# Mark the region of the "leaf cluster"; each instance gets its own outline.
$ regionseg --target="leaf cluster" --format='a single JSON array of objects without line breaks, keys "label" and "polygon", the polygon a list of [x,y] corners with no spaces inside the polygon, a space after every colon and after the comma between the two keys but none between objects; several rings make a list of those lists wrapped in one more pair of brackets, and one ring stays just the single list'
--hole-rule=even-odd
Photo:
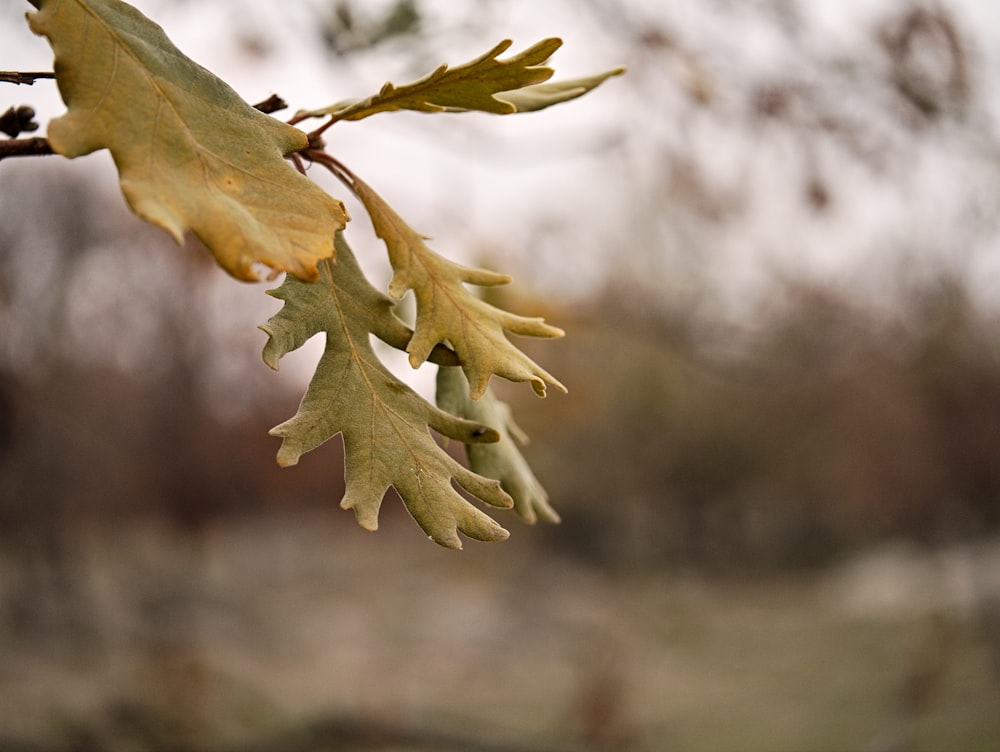
[{"label": "leaf cluster", "polygon": [[[49,123],[48,138],[55,153],[71,158],[108,148],[118,169],[122,192],[132,211],[181,240],[188,230],[200,239],[229,274],[244,281],[287,272],[282,284],[270,293],[284,305],[262,328],[268,337],[262,357],[271,368],[317,333],[325,337],[325,349],[296,414],[270,431],[282,439],[278,464],[295,465],[302,455],[338,434],[344,438],[346,492],[340,506],[354,510],[361,527],[376,530],[382,497],[391,485],[429,538],[448,548],[461,548],[460,534],[479,540],[503,540],[509,533],[468,499],[469,495],[496,508],[513,507],[526,522],[559,520],[519,449],[525,438],[489,387],[492,376],[529,383],[539,396],[564,385],[511,343],[508,334],[558,338],[563,332],[538,318],[522,316],[487,304],[466,287],[508,284],[508,275],[459,265],[435,253],[378,193],[324,148],[322,134],[334,124],[392,111],[518,113],[538,110],[583,95],[623,69],[558,83],[546,83],[554,71],[545,64],[562,42],[552,37],[501,60],[512,43],[506,39],[481,56],[458,66],[443,65],[416,81],[398,86],[387,82],[376,94],[298,112],[287,124],[247,104],[229,86],[180,52],[155,23],[121,0],[42,0],[27,19],[33,31],[48,38],[55,55],[55,77],[68,112]],[[307,161],[326,167],[341,181],[371,218],[376,235],[384,242],[393,275],[386,295],[370,285],[355,260],[343,232],[350,218],[344,204],[304,175]],[[414,369],[429,361],[439,367],[437,407],[425,401],[384,366],[369,341],[372,335],[406,352]],[[394,314],[395,302],[411,291],[417,303],[413,329]],[[469,469],[444,450],[447,439],[467,446]],[[309,133],[295,126],[312,118],[323,122]]]}]

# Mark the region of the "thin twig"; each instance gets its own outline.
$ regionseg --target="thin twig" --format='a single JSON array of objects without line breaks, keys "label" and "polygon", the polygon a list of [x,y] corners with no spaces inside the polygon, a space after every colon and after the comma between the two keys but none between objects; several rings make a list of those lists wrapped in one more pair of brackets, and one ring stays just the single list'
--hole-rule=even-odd
[{"label": "thin twig", "polygon": [[266,114],[270,114],[287,108],[287,104],[278,94],[273,94],[265,100],[252,106],[256,109]]},{"label": "thin twig", "polygon": [[54,72],[28,72],[6,71],[0,71],[0,82],[9,83],[31,85],[38,79],[51,79],[55,78]]},{"label": "thin twig", "polygon": [[30,137],[32,138],[12,139],[4,139],[0,140],[0,160],[8,157],[31,156],[38,156],[55,154],[47,138],[39,137]]}]

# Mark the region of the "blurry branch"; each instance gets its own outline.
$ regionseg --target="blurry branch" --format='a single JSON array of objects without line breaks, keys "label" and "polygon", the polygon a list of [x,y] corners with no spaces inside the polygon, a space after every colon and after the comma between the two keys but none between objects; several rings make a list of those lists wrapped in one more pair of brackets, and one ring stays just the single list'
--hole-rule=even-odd
[{"label": "blurry branch", "polygon": [[338,56],[345,56],[357,52],[372,49],[388,40],[416,35],[422,25],[422,14],[417,0],[397,0],[379,17],[371,16],[359,17],[354,4],[345,0],[340,0],[334,6],[329,16],[321,24],[322,40],[327,49]]},{"label": "blurry branch", "polygon": [[901,96],[922,115],[931,118],[950,110],[960,110],[969,100],[972,86],[970,78],[968,53],[951,14],[918,6],[886,23],[879,31],[879,39],[890,61],[892,82]]},{"label": "blurry branch", "polygon": [[6,71],[0,71],[0,83],[9,83],[31,85],[38,79],[51,79],[55,78],[54,72],[28,72]]},{"label": "blurry branch", "polygon": [[33,138],[15,139],[0,141],[0,160],[8,157],[23,156],[34,156],[49,155],[54,153],[47,139],[40,137],[31,137]]}]

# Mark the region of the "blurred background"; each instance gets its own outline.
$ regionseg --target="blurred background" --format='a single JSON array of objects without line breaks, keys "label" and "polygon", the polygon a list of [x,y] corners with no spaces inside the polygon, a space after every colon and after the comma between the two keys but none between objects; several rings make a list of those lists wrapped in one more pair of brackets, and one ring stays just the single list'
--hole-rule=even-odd
[{"label": "blurred background", "polygon": [[[26,751],[589,750],[994,750],[1000,739],[1000,10],[976,0],[757,0],[337,1],[145,0],[137,3],[182,49],[256,103],[277,92],[295,109],[319,107],[472,58],[509,36],[519,51],[545,36],[562,36],[556,79],[627,65],[630,71],[584,98],[541,113],[508,118],[397,113],[332,128],[328,148],[375,188],[445,256],[513,273],[515,284],[490,294],[521,314],[541,315],[569,332],[563,341],[518,343],[570,388],[541,402],[523,385],[495,385],[533,441],[525,451],[564,523],[529,527],[499,512],[511,540],[452,552],[430,545],[390,493],[377,534],[364,533],[338,505],[343,488],[339,439],[279,471],[269,428],[293,414],[320,351],[314,342],[272,372],[261,363],[262,325],[279,307],[259,286],[230,281],[194,243],[181,248],[126,210],[107,154],[3,160],[0,175],[0,750]],[[0,70],[51,70],[51,51],[23,23],[27,3],[0,0]],[[32,105],[42,125],[64,111],[52,81],[0,86],[0,107]],[[347,235],[377,286],[390,275],[361,208],[348,202],[355,219]],[[404,358],[383,355],[427,395],[434,373],[408,373]]]}]

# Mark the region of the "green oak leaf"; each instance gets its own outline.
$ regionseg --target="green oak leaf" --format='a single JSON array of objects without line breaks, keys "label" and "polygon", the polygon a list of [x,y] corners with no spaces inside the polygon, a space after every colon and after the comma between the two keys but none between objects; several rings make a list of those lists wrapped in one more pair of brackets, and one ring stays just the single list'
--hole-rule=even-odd
[{"label": "green oak leaf", "polygon": [[120,0],[44,0],[39,11],[28,15],[31,30],[48,38],[55,55],[55,75],[68,113],[51,121],[47,135],[54,151],[72,159],[108,147],[117,166],[123,195],[135,214],[167,230],[179,243],[189,228],[210,249],[223,268],[238,279],[257,280],[256,265],[262,264],[277,272],[286,270],[303,279],[315,278],[317,261],[333,254],[332,236],[349,220],[342,204],[297,171],[283,156],[308,147],[306,134],[258,111],[241,99],[228,85],[178,51],[159,26]]},{"label": "green oak leaf", "polygon": [[496,479],[487,479],[467,469],[449,456],[430,434],[428,427],[451,439],[470,444],[499,440],[498,431],[478,423],[453,416],[426,402],[388,371],[377,357],[370,342],[373,320],[382,333],[398,331],[391,300],[368,284],[341,233],[336,234],[337,262],[321,261],[318,280],[307,284],[289,276],[271,295],[285,302],[281,310],[262,327],[269,337],[262,354],[266,363],[276,370],[281,357],[321,331],[326,335],[326,347],[296,415],[270,431],[283,439],[277,460],[282,466],[295,465],[302,455],[340,433],[344,440],[346,492],[340,506],[354,510],[361,528],[376,530],[381,501],[390,484],[396,489],[410,514],[431,539],[445,547],[461,548],[460,532],[471,538],[487,541],[507,539],[507,531],[463,497],[452,486],[453,479],[470,494],[495,507],[511,507],[513,502]]},{"label": "green oak leaf", "polygon": [[488,52],[466,63],[453,67],[443,64],[417,81],[399,86],[387,82],[377,94],[366,98],[345,100],[327,107],[297,113],[300,118],[329,116],[334,120],[357,120],[382,112],[404,110],[427,112],[460,112],[477,111],[498,114],[535,111],[582,95],[610,77],[624,72],[624,68],[617,68],[597,75],[551,84],[541,84],[552,76],[554,70],[543,65],[562,44],[559,38],[548,38],[517,54],[503,60],[497,58],[513,44],[511,40],[503,40]]},{"label": "green oak leaf", "polygon": [[399,300],[409,289],[414,291],[417,307],[414,333],[406,348],[411,366],[416,368],[427,359],[436,345],[447,342],[455,352],[472,387],[472,397],[477,400],[484,393],[493,374],[515,381],[528,381],[539,396],[545,396],[547,384],[566,392],[562,384],[509,341],[504,332],[539,337],[563,337],[563,331],[545,323],[543,319],[524,317],[497,308],[471,294],[463,284],[496,285],[510,283],[510,276],[485,270],[467,268],[441,257],[424,244],[425,237],[416,232],[369,186],[354,175],[351,186],[371,217],[376,234],[385,242],[394,275],[389,286],[389,296]]},{"label": "green oak leaf", "polygon": [[499,442],[484,444],[466,444],[470,468],[481,475],[499,480],[503,488],[514,499],[514,509],[524,521],[533,524],[540,518],[550,523],[559,523],[559,516],[549,503],[546,491],[534,475],[517,445],[527,444],[527,437],[513,420],[509,406],[495,397],[491,388],[478,400],[472,400],[467,380],[459,368],[442,366],[438,369],[436,401],[439,407],[448,412],[493,428],[501,435]]}]

